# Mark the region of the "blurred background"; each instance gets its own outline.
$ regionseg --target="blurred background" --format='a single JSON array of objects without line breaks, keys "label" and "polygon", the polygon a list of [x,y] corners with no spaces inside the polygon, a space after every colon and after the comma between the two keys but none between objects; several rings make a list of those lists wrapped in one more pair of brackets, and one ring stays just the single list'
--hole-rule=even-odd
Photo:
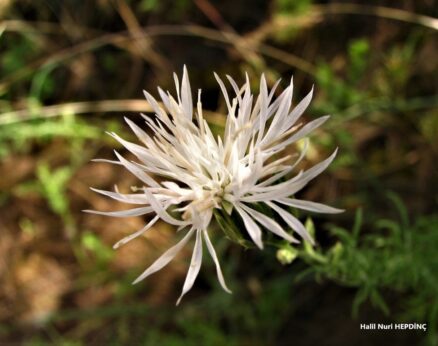
[{"label": "blurred background", "polygon": [[[305,345],[438,344],[438,192],[437,163],[438,143],[437,54],[438,6],[435,0],[332,1],[292,0],[177,0],[19,1],[0,0],[0,345]],[[204,107],[212,112],[209,120],[220,129],[224,122],[224,104],[212,72],[231,75],[241,84],[247,71],[257,92],[260,73],[266,74],[270,86],[281,77],[280,92],[294,75],[295,103],[315,85],[314,101],[304,117],[307,121],[328,113],[333,117],[311,137],[312,143],[306,162],[311,165],[326,157],[337,147],[341,149],[333,165],[297,196],[347,209],[342,215],[299,215],[316,237],[318,246],[293,248],[296,259],[286,266],[277,261],[276,249],[246,250],[224,238],[219,230],[214,240],[232,296],[223,292],[216,281],[214,264],[206,258],[194,287],[177,309],[174,305],[182,287],[191,252],[190,245],[168,267],[134,287],[130,283],[166,249],[176,241],[173,228],[161,223],[141,238],[113,251],[114,242],[145,224],[144,218],[114,219],[82,213],[81,209],[118,210],[128,207],[91,192],[89,186],[110,190],[117,183],[122,189],[137,184],[135,178],[118,167],[89,161],[96,157],[113,159],[112,149],[121,147],[104,131],[114,131],[126,139],[135,140],[122,119],[126,116],[141,124],[139,113],[151,110],[143,97],[143,88],[157,96],[156,85],[174,92],[172,72],[181,73],[184,63],[188,67],[193,91],[201,87]],[[360,331],[360,323],[383,323],[427,323],[427,331]]]}]

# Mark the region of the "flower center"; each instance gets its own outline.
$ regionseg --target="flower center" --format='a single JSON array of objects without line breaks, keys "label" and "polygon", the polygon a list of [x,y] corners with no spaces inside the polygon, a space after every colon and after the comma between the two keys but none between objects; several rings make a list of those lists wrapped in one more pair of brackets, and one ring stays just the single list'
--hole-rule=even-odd
[{"label": "flower center", "polygon": [[212,216],[212,212],[214,208],[220,208],[220,204],[222,200],[223,191],[218,189],[211,189],[205,190],[203,189],[198,193],[196,198],[186,206],[186,209],[182,215],[182,220],[190,220],[195,227],[200,228],[206,228],[210,222]]}]

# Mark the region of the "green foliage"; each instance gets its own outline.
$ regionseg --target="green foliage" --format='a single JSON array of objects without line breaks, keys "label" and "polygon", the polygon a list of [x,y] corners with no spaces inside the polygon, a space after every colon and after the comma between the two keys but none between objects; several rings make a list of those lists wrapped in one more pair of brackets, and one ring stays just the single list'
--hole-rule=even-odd
[{"label": "green foliage", "polygon": [[[294,18],[305,16],[310,11],[311,5],[311,0],[276,0],[275,3],[274,15],[281,17],[291,18],[290,25],[285,26],[282,30],[277,30],[273,33],[273,37],[276,42],[285,44],[290,43],[293,39],[299,35],[301,27],[299,25],[295,25]],[[274,77],[276,78],[280,76]]]},{"label": "green foliage", "polygon": [[368,63],[370,48],[368,41],[365,39],[359,39],[354,41],[349,45],[348,50],[348,55],[349,63],[347,79],[350,83],[358,83],[362,78]]},{"label": "green foliage", "polygon": [[404,91],[407,85],[409,78],[412,73],[412,63],[415,56],[415,50],[419,43],[420,35],[414,32],[407,39],[404,43],[390,48],[386,54],[384,66],[380,70],[375,72],[376,84],[376,92],[397,99],[403,99],[404,95]]},{"label": "green foliage", "polygon": [[5,35],[2,39],[2,44],[10,48],[2,54],[0,60],[0,65],[2,73],[6,75],[10,73],[14,72],[20,69],[29,62],[33,54],[35,54],[37,50],[34,39],[33,41],[31,37],[22,36],[20,37],[12,37]]},{"label": "green foliage", "polygon": [[437,338],[436,324],[438,316],[438,253],[435,248],[438,241],[438,215],[425,216],[418,218],[414,224],[410,224],[405,207],[397,197],[391,193],[390,197],[398,212],[400,220],[380,219],[375,222],[372,229],[367,229],[361,237],[362,219],[362,210],[358,209],[352,232],[334,225],[330,229],[331,233],[337,240],[335,244],[326,251],[318,250],[319,256],[323,257],[326,261],[315,261],[313,254],[303,248],[299,256],[312,265],[310,271],[315,273],[317,277],[330,279],[344,286],[350,286],[358,289],[353,305],[353,315],[359,315],[359,306],[369,299],[373,305],[389,316],[390,310],[384,298],[386,292],[394,292],[405,293],[404,315],[406,319],[428,322],[430,338]]},{"label": "green foliage", "polygon": [[326,94],[323,101],[318,106],[322,112],[336,114],[345,109],[365,99],[367,95],[365,91],[360,89],[360,82],[363,78],[369,63],[369,57],[370,49],[368,41],[364,39],[360,39],[351,42],[348,48],[347,60],[345,64],[344,78],[338,77],[330,64],[325,63],[321,63],[317,66],[316,77],[318,83],[318,87],[323,89]]},{"label": "green foliage", "polygon": [[151,11],[153,11],[157,9],[159,5],[159,1],[157,0],[142,0],[140,3],[140,8],[141,10],[146,12]]},{"label": "green foliage", "polygon": [[34,99],[39,101],[43,101],[49,97],[54,93],[56,85],[55,81],[50,74],[57,67],[54,65],[48,64],[41,69],[36,72],[32,79],[30,96]]},{"label": "green foliage", "polygon": [[205,323],[205,321],[201,319],[178,319],[177,328],[182,331],[182,335],[174,333],[164,333],[158,329],[151,330],[153,331],[147,334],[145,338],[144,343],[148,345],[155,345],[159,344],[165,346],[196,346],[201,344],[204,345],[238,345],[237,341],[232,337],[230,337],[225,334],[213,324]]},{"label": "green foliage", "polygon": [[87,250],[94,254],[96,259],[98,263],[104,265],[108,263],[114,256],[114,250],[109,247],[103,243],[99,237],[95,234],[91,232],[85,231],[81,236],[81,242],[83,247]]},{"label": "green foliage", "polygon": [[[57,343],[58,345],[67,346],[79,346],[83,345],[83,343],[79,341],[75,341],[69,340],[65,338],[60,337],[56,337]],[[29,346],[46,346],[48,345],[47,341],[42,338],[38,337],[34,337],[36,338],[31,338],[31,339],[24,343],[24,345]]]},{"label": "green foliage", "polygon": [[276,3],[276,8],[279,13],[292,14],[296,14],[304,12],[309,8],[311,4],[311,0],[277,0]]},{"label": "green foliage", "polygon": [[[225,295],[219,289],[206,296],[194,300],[189,304],[179,306],[177,314],[173,307],[162,307],[158,309],[146,304],[138,304],[134,306],[111,306],[89,311],[88,314],[94,317],[114,317],[121,325],[124,317],[131,321],[128,329],[129,333],[124,339],[119,328],[113,330],[114,339],[136,344],[153,345],[157,344],[169,346],[190,345],[240,345],[244,344],[257,345],[265,345],[276,344],[276,337],[293,310],[294,303],[285,304],[285,297],[291,298],[293,284],[289,277],[284,276],[267,283],[264,287],[266,294],[261,294],[256,298],[245,295],[244,290],[236,287],[232,295]],[[67,315],[81,319],[85,317],[83,311],[77,311]],[[139,320],[138,324],[132,323],[136,315]],[[55,319],[62,318],[62,314],[53,318]],[[146,323],[149,328],[143,328]],[[171,319],[172,325],[167,324]],[[236,294],[241,299],[235,298]]]},{"label": "green foliage", "polygon": [[70,115],[67,115],[62,117],[51,120],[38,120],[27,122],[21,122],[3,126],[0,126],[0,158],[6,156],[11,152],[26,152],[33,140],[39,142],[46,143],[55,138],[68,138],[73,140],[82,139],[95,139],[103,137],[102,130],[95,126]]},{"label": "green foliage", "polygon": [[40,164],[37,169],[37,176],[40,183],[43,195],[44,195],[53,211],[63,217],[67,216],[69,212],[68,200],[65,195],[66,186],[68,181],[71,177],[72,173],[72,169],[69,167],[64,167],[51,171],[46,164]]},{"label": "green foliage", "polygon": [[148,0],[143,0],[139,3],[138,7],[141,12],[150,12],[154,13],[162,11],[166,11],[166,16],[170,18],[176,19],[182,17],[185,12],[189,9],[192,4],[189,0],[184,0],[169,2],[170,1]]},{"label": "green foliage", "polygon": [[435,111],[428,112],[425,114],[423,116],[420,120],[420,125],[419,123],[420,130],[424,138],[436,149],[438,149],[438,144],[436,140],[436,135],[438,132],[438,112],[434,110]]}]

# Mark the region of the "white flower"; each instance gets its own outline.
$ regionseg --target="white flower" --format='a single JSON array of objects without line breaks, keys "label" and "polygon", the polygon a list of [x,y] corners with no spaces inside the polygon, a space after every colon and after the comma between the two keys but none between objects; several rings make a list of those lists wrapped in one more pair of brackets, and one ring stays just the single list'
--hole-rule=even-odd
[{"label": "white flower", "polygon": [[[263,249],[262,228],[290,242],[299,242],[274,219],[255,209],[255,203],[267,206],[303,239],[314,244],[312,239],[301,222],[287,211],[288,206],[315,212],[336,213],[341,210],[313,202],[296,199],[292,197],[325,169],[335,157],[336,151],[327,159],[307,170],[298,172],[295,176],[285,180],[303,158],[307,149],[307,143],[298,157],[278,156],[285,148],[303,138],[326,121],[328,116],[321,117],[303,126],[297,122],[311,101],[312,91],[291,110],[293,82],[274,100],[274,93],[279,82],[269,91],[264,76],[261,77],[259,94],[255,100],[251,93],[249,79],[240,89],[232,78],[227,77],[234,91],[234,97],[230,99],[223,81],[215,75],[224,96],[228,111],[223,137],[215,137],[203,116],[200,89],[196,109],[193,109],[192,96],[187,70],[184,66],[182,82],[174,75],[177,93],[177,99],[158,88],[164,108],[146,91],[144,95],[155,111],[157,118],[143,117],[152,134],[146,132],[128,119],[126,121],[143,145],[127,142],[114,133],[110,134],[138,158],[138,162],[130,162],[115,151],[118,161],[100,160],[123,166],[144,183],[137,193],[130,194],[92,189],[97,192],[122,202],[140,205],[140,207],[124,211],[108,212],[88,211],[99,214],[118,217],[124,217],[154,214],[152,220],[143,228],[116,243],[115,248],[143,234],[160,219],[187,231],[183,238],[174,246],[169,249],[133,282],[138,282],[167,265],[192,237],[196,238],[191,262],[178,304],[185,293],[191,289],[200,269],[204,242],[216,266],[218,280],[225,291],[230,292],[225,283],[215,250],[210,240],[208,228],[216,211],[226,211],[226,216],[235,210],[242,221],[250,238],[259,248]],[[162,177],[158,181],[153,177]]]}]

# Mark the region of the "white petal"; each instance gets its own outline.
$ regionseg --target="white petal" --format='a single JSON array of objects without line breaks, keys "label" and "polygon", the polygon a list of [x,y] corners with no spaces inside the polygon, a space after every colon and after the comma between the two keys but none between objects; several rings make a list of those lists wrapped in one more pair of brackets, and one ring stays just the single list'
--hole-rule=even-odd
[{"label": "white petal", "polygon": [[303,173],[301,179],[307,181],[307,182],[311,180],[317,176],[329,166],[336,156],[338,149],[336,149],[328,158],[321,162],[315,165]]},{"label": "white petal", "polygon": [[154,210],[150,207],[142,207],[138,208],[135,208],[126,210],[118,211],[113,211],[107,212],[92,210],[83,210],[83,212],[100,215],[115,217],[129,217],[138,216],[142,215],[147,214],[153,211]]},{"label": "white petal", "polygon": [[129,119],[126,117],[124,117],[125,121],[137,137],[145,144],[147,144],[147,142],[150,138],[150,136],[134,123]]},{"label": "white petal", "polygon": [[175,245],[169,249],[161,256],[146,270],[132,283],[135,284],[144,279],[148,276],[158,271],[168,264],[186,244],[194,233],[193,227],[184,237],[184,238]]},{"label": "white petal", "polygon": [[143,194],[124,194],[117,192],[102,190],[93,188],[89,188],[92,190],[98,193],[109,197],[115,200],[127,203],[134,204],[147,204],[149,203],[146,196]]},{"label": "white petal", "polygon": [[246,202],[253,202],[270,200],[282,198],[287,197],[295,193],[304,187],[307,183],[318,175],[328,167],[335,157],[337,152],[337,148],[332,155],[323,161],[317,164],[304,172],[299,174],[291,180],[274,185],[260,188],[258,191],[264,191],[266,192],[255,193],[249,196],[246,196],[240,199]]},{"label": "white petal", "polygon": [[225,99],[228,111],[231,115],[232,112],[232,109],[229,98],[228,93],[224,84],[220,77],[215,73],[214,74],[214,75],[219,85]]},{"label": "white petal", "polygon": [[127,169],[138,178],[150,186],[155,187],[159,187],[160,185],[146,173],[146,172],[127,160],[116,151],[114,151],[117,157],[124,166]]},{"label": "white petal", "polygon": [[166,222],[173,225],[187,225],[190,223],[184,221],[178,220],[172,217],[163,207],[153,195],[152,193],[145,189],[145,193],[147,197],[152,208],[153,208],[157,215]]},{"label": "white petal", "polygon": [[296,167],[302,160],[305,156],[308,150],[309,146],[309,140],[310,139],[306,138],[304,140],[304,146],[302,150],[301,151],[300,155],[293,165],[292,164],[292,169]]},{"label": "white petal", "polygon": [[176,88],[177,96],[179,104],[180,102],[181,104],[180,89],[180,88],[178,76],[174,71],[173,75]]},{"label": "white petal", "polygon": [[[254,202],[262,202],[289,196],[294,194],[303,188],[309,181],[301,179],[302,173],[299,174],[291,180],[271,186],[263,187],[257,190],[261,192],[252,194],[241,198],[241,201],[253,203]],[[296,177],[300,177],[296,180],[292,180],[297,178]]]},{"label": "white petal", "polygon": [[279,203],[294,207],[300,209],[321,213],[340,213],[344,212],[344,210],[325,205],[323,204],[310,201],[296,199],[288,198],[282,198],[277,200]]},{"label": "white petal", "polygon": [[312,88],[310,92],[305,96],[293,110],[290,115],[290,125],[293,125],[303,113],[306,110],[310,103],[313,95],[313,85]]},{"label": "white petal", "polygon": [[304,126],[293,135],[287,139],[280,143],[272,147],[272,150],[277,152],[282,150],[289,145],[295,142],[304,137],[311,132],[320,126],[329,119],[330,116],[326,115],[314,120]]},{"label": "white petal", "polygon": [[[154,110],[158,118],[170,128],[172,128],[172,124],[167,114],[164,110],[158,103],[152,95],[145,91],[143,91],[145,96],[147,100]],[[145,120],[150,119],[150,117],[146,116],[143,113],[142,115]]]},{"label": "white petal", "polygon": [[114,247],[112,248],[116,249],[130,241],[135,238],[143,234],[153,226],[159,218],[159,216],[155,216],[152,220],[141,229],[140,230],[125,237],[112,246]]},{"label": "white petal", "polygon": [[92,162],[107,163],[118,165],[122,165],[119,161],[106,159],[102,159],[96,158],[91,160]]},{"label": "white petal", "polygon": [[240,89],[235,81],[231,76],[227,75],[226,76],[227,78],[233,88],[237,98],[239,102],[242,102],[241,93],[243,92],[243,88],[244,86]]},{"label": "white petal", "polygon": [[292,100],[292,92],[293,86],[290,84],[284,92],[284,96],[282,101],[279,106],[279,107],[265,136],[262,140],[260,144],[261,146],[268,144],[280,135],[284,131],[283,126],[285,120],[290,108]]},{"label": "white petal", "polygon": [[265,203],[278,213],[289,226],[294,230],[304,239],[308,241],[313,245],[314,245],[314,241],[310,235],[300,221],[291,214],[271,202],[269,202]]},{"label": "white petal", "polygon": [[216,270],[218,279],[222,287],[226,292],[231,294],[232,293],[230,289],[228,288],[226,284],[223,276],[218,258],[214,248],[208,235],[208,231],[204,229],[203,234],[204,232],[204,238],[209,252],[216,266]]},{"label": "white petal", "polygon": [[279,172],[275,174],[269,178],[258,184],[257,185],[257,186],[262,187],[267,186],[277,181],[282,177],[288,174],[294,168],[292,167],[286,167],[286,168]]},{"label": "white petal", "polygon": [[185,116],[189,119],[187,120],[192,120],[193,108],[191,89],[186,66],[184,65],[183,71],[183,75],[181,87],[181,96],[182,106],[184,110],[185,114]]},{"label": "white petal", "polygon": [[170,100],[168,95],[160,88],[158,87],[157,89],[161,98],[163,102],[163,103],[167,109],[168,110],[170,110],[171,106]]},{"label": "white petal", "polygon": [[238,211],[242,218],[244,222],[244,224],[251,238],[257,246],[261,249],[263,249],[262,234],[260,227],[256,224],[254,220],[241,208],[242,204],[241,205],[240,203],[235,205],[236,210]]},{"label": "white petal", "polygon": [[284,231],[280,225],[272,219],[265,215],[261,213],[246,206],[241,205],[243,209],[244,208],[248,213],[251,216],[258,222],[263,225],[266,229],[273,233],[290,242],[297,242],[297,240],[290,234]]},{"label": "white petal", "polygon": [[128,150],[134,154],[140,159],[145,159],[143,158],[149,159],[150,155],[149,150],[145,147],[125,140],[116,134],[114,133],[107,133],[120,143]]},{"label": "white petal", "polygon": [[257,186],[262,187],[270,185],[272,183],[274,183],[280,178],[292,171],[302,160],[307,152],[309,144],[309,139],[305,137],[304,142],[304,146],[302,150],[301,151],[300,155],[297,159],[293,164],[292,166],[286,166],[283,170],[264,181],[258,184]]},{"label": "white petal", "polygon": [[202,233],[201,235],[202,230],[196,230],[196,240],[189,269],[184,284],[182,292],[180,296],[177,301],[176,305],[180,305],[179,304],[182,298],[193,286],[195,280],[200,270],[202,262]]}]

